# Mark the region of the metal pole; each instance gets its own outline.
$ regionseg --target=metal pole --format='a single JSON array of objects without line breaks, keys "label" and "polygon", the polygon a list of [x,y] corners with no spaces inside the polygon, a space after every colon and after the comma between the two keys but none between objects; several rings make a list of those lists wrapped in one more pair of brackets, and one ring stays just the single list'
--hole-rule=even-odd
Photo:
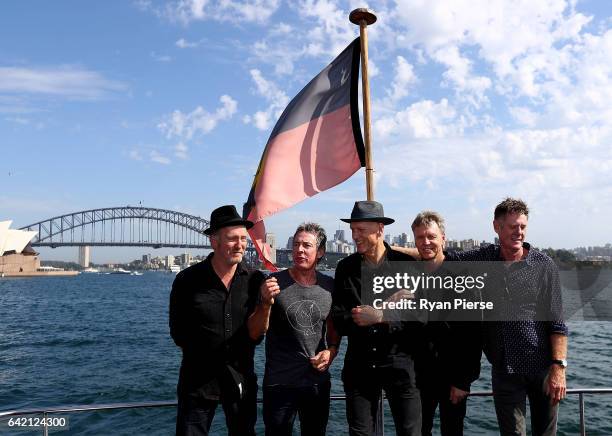
[{"label": "metal pole", "polygon": [[366,182],[367,200],[374,200],[373,179],[373,169],[371,145],[370,92],[368,74],[368,49],[367,26],[376,22],[377,18],[373,11],[366,8],[359,8],[352,11],[349,16],[349,20],[354,24],[359,25],[360,29],[362,82],[364,121],[365,145],[366,173]]},{"label": "metal pole", "polygon": [[44,436],[48,436],[48,432],[47,419],[48,415],[47,412],[44,412],[43,415],[43,424],[44,422],[43,429],[43,434]]},{"label": "metal pole", "polygon": [[584,407],[585,409],[584,398],[584,394],[580,392],[579,397],[579,405],[580,427],[580,432],[581,436],[586,436],[585,412]]}]

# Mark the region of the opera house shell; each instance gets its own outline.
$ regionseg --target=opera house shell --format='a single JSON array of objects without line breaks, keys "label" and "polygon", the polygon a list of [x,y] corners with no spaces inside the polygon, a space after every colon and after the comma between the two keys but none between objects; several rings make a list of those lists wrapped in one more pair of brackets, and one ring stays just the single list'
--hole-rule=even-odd
[{"label": "opera house shell", "polygon": [[29,244],[37,232],[17,230],[9,228],[12,222],[13,221],[0,221],[0,275],[5,276],[38,275],[41,271],[39,256],[32,248]]}]

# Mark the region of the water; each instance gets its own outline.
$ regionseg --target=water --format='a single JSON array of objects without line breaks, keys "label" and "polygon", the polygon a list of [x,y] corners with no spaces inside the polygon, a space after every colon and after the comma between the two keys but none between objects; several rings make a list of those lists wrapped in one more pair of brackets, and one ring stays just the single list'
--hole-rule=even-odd
[{"label": "water", "polygon": [[[173,344],[168,331],[168,301],[173,275],[150,272],[141,276],[82,274],[76,277],[0,279],[0,410],[54,406],[69,404],[88,404],[174,400],[181,351]],[[605,322],[570,322],[570,367],[568,371],[568,387],[612,387],[612,324]],[[175,408],[160,409],[92,412],[61,414],[69,417],[69,430],[55,433],[61,435],[168,435],[174,432]],[[473,398],[469,400],[466,422],[466,435],[484,435],[496,433],[496,427],[492,398]],[[588,430],[590,435],[612,435],[612,396],[586,397]],[[560,434],[574,435],[578,433],[578,397],[573,396],[563,402],[560,411]],[[346,435],[344,403],[340,401],[332,404],[328,435]],[[341,354],[332,367],[332,394],[343,394],[339,375],[343,358]],[[490,390],[489,366],[484,363],[481,379],[474,385],[473,390]],[[223,413],[220,408],[212,426],[215,434],[225,434]],[[41,435],[41,431],[9,431],[4,422],[0,424],[0,434]],[[256,354],[258,373],[261,378],[263,366],[263,346],[259,346]],[[393,434],[391,416],[387,413],[386,434]],[[263,432],[261,414],[258,421],[258,434]]]}]

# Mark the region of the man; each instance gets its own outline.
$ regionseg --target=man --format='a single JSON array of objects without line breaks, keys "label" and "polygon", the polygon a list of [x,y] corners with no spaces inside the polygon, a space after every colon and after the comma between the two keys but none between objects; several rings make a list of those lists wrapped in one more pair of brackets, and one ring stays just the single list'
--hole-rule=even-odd
[{"label": "man", "polygon": [[256,303],[256,293],[249,292],[250,274],[241,263],[247,244],[247,229],[253,226],[252,222],[241,219],[233,205],[218,207],[211,213],[210,228],[204,232],[209,236],[213,252],[204,261],[190,267],[178,274],[173,284],[170,299],[170,314],[169,321],[171,336],[183,353],[177,390],[178,400],[176,435],[207,435],[217,407],[220,402],[224,410],[229,436],[255,435],[254,428],[256,420],[256,397],[257,387],[253,361],[255,342],[251,340],[247,329],[246,322]]},{"label": "man", "polygon": [[[427,348],[423,354],[419,356],[418,363],[419,384],[422,408],[422,436],[431,436],[436,408],[440,405],[440,431],[442,436],[462,436],[466,409],[466,400],[472,382],[478,378],[480,371],[481,347],[479,323],[445,321],[444,313],[439,313],[436,320],[430,321],[426,328]],[[444,268],[445,255],[444,250],[446,240],[444,220],[438,213],[431,211],[423,211],[417,215],[412,224],[415,244],[421,260],[425,262],[425,271],[429,274],[437,274],[443,277],[453,273]],[[437,300],[444,301],[452,300],[454,290],[438,289],[429,291],[429,295]]]},{"label": "man", "polygon": [[523,200],[507,198],[495,207],[493,226],[499,238],[499,245],[491,245],[474,250],[447,256],[449,260],[486,261],[499,261],[501,273],[491,279],[497,284],[493,291],[500,295],[501,307],[497,310],[505,314],[505,321],[485,323],[485,352],[492,365],[492,384],[496,411],[501,435],[526,435],[526,398],[529,397],[532,435],[556,435],[558,405],[566,393],[567,338],[568,330],[562,319],[562,304],[558,270],[551,259],[525,242],[529,211]]},{"label": "man", "polygon": [[326,240],[325,230],[316,223],[306,223],[298,226],[293,239],[293,264],[291,268],[274,274],[262,283],[260,302],[248,322],[249,332],[254,341],[266,334],[266,361],[263,385],[263,415],[267,436],[292,436],[296,413],[300,418],[301,434],[305,436],[325,436],[330,404],[330,376],[328,370],[338,351],[339,339],[328,316],[330,312],[332,300],[333,279],[316,271],[316,265],[324,255]]},{"label": "man", "polygon": [[357,201],[354,206],[350,218],[341,220],[349,223],[357,252],[340,261],[336,270],[333,297],[332,316],[339,335],[348,337],[348,345],[342,374],[346,399],[346,409],[350,435],[373,435],[378,401],[382,389],[387,395],[394,421],[397,435],[419,435],[421,428],[421,409],[419,393],[416,385],[413,354],[416,348],[414,338],[419,333],[412,333],[410,324],[402,321],[384,322],[382,311],[372,308],[373,290],[362,286],[362,273],[382,272],[390,270],[390,262],[413,261],[412,257],[393,250],[383,241],[385,225],[393,223],[393,219],[384,216],[383,205],[374,201]]}]

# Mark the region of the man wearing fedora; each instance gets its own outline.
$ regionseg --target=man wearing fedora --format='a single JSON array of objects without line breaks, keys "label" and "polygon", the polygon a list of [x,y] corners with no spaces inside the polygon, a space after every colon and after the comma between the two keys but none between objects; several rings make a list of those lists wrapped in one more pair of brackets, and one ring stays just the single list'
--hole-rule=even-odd
[{"label": "man wearing fedora", "polygon": [[249,336],[246,322],[256,303],[257,288],[252,285],[251,275],[242,263],[247,243],[247,229],[253,226],[252,222],[242,219],[232,204],[215,209],[211,214],[210,227],[204,233],[209,236],[213,252],[203,261],[186,269],[178,274],[173,284],[170,299],[169,321],[171,337],[183,353],[177,389],[178,399],[176,435],[208,435],[217,406],[221,404],[225,414],[229,436],[255,435],[257,385],[253,361],[255,342]]},{"label": "man wearing fedora", "polygon": [[341,220],[349,223],[357,252],[340,261],[336,270],[333,296],[332,313],[334,324],[340,335],[349,337],[342,375],[346,397],[346,410],[350,436],[369,436],[374,433],[378,402],[382,389],[386,393],[394,420],[397,435],[421,435],[421,406],[414,368],[414,355],[419,347],[416,339],[419,334],[419,324],[400,321],[386,321],[381,310],[372,307],[373,292],[366,283],[362,288],[362,278],[372,274],[383,274],[392,270],[392,262],[415,261],[411,256],[391,249],[384,241],[384,226],[393,223],[393,219],[384,216],[383,205],[374,201],[356,201],[350,218]]}]

